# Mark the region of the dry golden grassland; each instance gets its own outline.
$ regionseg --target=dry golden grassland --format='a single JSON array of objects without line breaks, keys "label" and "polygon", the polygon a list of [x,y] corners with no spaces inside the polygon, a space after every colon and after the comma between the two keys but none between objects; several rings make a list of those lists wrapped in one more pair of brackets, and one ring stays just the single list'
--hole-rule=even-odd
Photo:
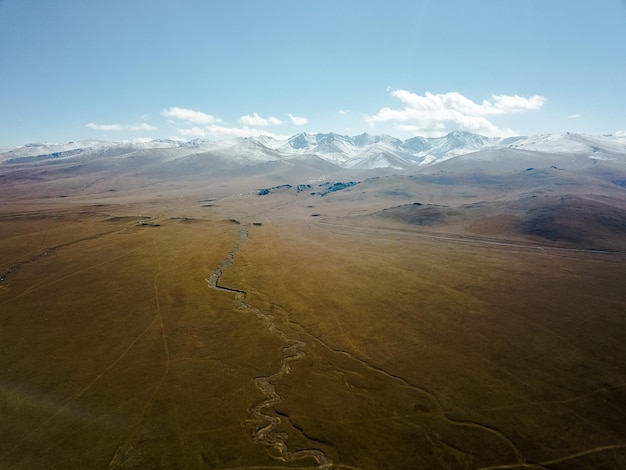
[{"label": "dry golden grassland", "polygon": [[256,228],[228,277],[248,289],[258,305],[274,314],[293,336],[307,343],[306,367],[297,366],[282,386],[285,398],[276,409],[343,463],[356,468],[478,468],[537,463],[552,468],[622,468],[626,462],[625,416],[626,298],[622,289],[626,276],[625,256],[425,238],[396,230],[356,228],[329,224],[308,225],[283,222]]},{"label": "dry golden grassland", "polygon": [[[233,222],[161,218],[154,220],[94,213],[84,210],[46,211],[45,217],[32,216],[18,219],[3,218],[3,234],[14,234],[2,239],[2,269],[20,266],[5,276],[0,296],[2,424],[0,444],[1,468],[178,468],[213,467],[238,459],[261,462],[270,460],[262,447],[251,444],[248,406],[263,398],[251,379],[272,369],[277,358],[264,352],[277,350],[279,341],[259,326],[257,317],[236,312],[231,294],[210,290],[205,280],[226,255],[240,230]],[[137,225],[137,220],[146,220],[146,225]]]},{"label": "dry golden grassland", "polygon": [[[624,255],[439,238],[395,228],[351,225],[339,218],[311,218],[307,207],[272,212],[272,208],[234,199],[209,205],[200,199],[99,205],[68,202],[35,207],[6,206],[0,214],[0,392],[0,468],[259,468],[399,469],[404,468],[626,468],[626,294],[626,259]],[[211,289],[206,279],[223,265],[218,285],[234,291]]]}]

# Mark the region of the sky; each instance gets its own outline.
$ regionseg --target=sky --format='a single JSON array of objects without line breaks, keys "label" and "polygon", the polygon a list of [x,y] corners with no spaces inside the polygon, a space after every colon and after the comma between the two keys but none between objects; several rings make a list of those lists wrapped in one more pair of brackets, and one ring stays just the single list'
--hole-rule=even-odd
[{"label": "sky", "polygon": [[0,146],[21,145],[30,142],[65,142],[81,140],[221,139],[265,135],[282,138],[302,132],[334,132],[345,135],[386,134],[401,138],[441,136],[458,129],[488,136],[530,135],[559,132],[626,135],[626,0],[161,0],[0,0]]}]

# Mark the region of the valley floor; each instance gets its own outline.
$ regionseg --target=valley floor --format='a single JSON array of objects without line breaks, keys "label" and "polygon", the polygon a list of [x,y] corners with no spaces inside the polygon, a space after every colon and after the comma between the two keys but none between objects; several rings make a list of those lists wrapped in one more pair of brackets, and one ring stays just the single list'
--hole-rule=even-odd
[{"label": "valley floor", "polygon": [[477,469],[573,469],[626,468],[626,253],[568,249],[545,245],[401,229],[381,219],[375,224],[312,207],[305,199],[263,198],[247,195],[213,198],[197,193],[150,200],[146,197],[15,201],[2,207],[0,217],[0,468],[171,468],[258,469],[301,468],[370,469],[428,468]]}]

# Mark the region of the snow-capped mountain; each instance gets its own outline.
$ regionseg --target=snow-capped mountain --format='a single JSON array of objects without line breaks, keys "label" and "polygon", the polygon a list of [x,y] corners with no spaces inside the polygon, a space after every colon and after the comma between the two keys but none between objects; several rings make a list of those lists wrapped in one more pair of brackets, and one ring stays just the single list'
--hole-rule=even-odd
[{"label": "snow-capped mountain", "polygon": [[[512,139],[491,138],[467,132],[459,131],[454,131],[441,138],[435,138],[425,139],[430,146],[421,152],[426,157],[436,157],[438,162],[455,156],[470,153],[488,148],[501,147],[507,145]],[[522,137],[518,137],[513,140],[522,139]]]},{"label": "snow-capped mountain", "polygon": [[593,136],[567,133],[541,135],[530,137],[491,138],[467,132],[454,131],[442,137],[432,138],[415,137],[403,140],[386,135],[371,135],[366,133],[355,136],[346,136],[334,133],[298,134],[284,140],[280,140],[265,136],[257,137],[237,138],[221,141],[194,140],[190,141],[156,140],[145,142],[107,142],[91,140],[61,144],[35,143],[0,151],[0,164],[26,164],[51,160],[103,158],[118,156],[135,157],[158,156],[160,161],[170,161],[192,157],[201,160],[203,155],[241,165],[278,161],[286,162],[316,157],[340,168],[366,170],[385,168],[399,170],[436,165],[447,160],[485,150],[496,151],[500,149],[512,149],[536,153],[568,155],[599,160],[626,161],[626,136]]},{"label": "snow-capped mountain", "polygon": [[308,134],[306,133],[298,134],[288,139],[284,144],[272,147],[284,154],[313,154],[346,168],[370,169],[383,168],[405,169],[416,165],[433,163],[481,149],[502,146],[523,138],[506,139],[490,138],[466,132],[455,131],[443,137],[435,138],[414,137],[406,140],[402,140],[386,135],[372,135],[365,133],[355,136],[345,136],[333,133]]},{"label": "snow-capped mountain", "polygon": [[510,144],[509,147],[544,153],[579,154],[586,154],[591,158],[610,158],[613,156],[622,156],[626,154],[626,137],[609,135],[599,136],[595,136],[567,133],[560,133],[558,134],[549,134],[539,135],[518,140]]}]

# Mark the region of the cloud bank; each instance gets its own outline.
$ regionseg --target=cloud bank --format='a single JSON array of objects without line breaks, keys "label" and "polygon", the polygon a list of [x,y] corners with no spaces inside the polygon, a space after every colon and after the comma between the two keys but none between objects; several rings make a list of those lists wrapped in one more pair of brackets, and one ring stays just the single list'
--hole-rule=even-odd
[{"label": "cloud bank", "polygon": [[[160,112],[162,116],[169,118],[169,123],[176,131],[179,137],[187,139],[208,137],[218,139],[237,137],[250,137],[267,136],[283,140],[289,136],[270,132],[261,128],[269,126],[277,126],[289,123],[274,116],[263,117],[256,113],[241,116],[238,120],[242,127],[222,125],[222,119],[206,113],[186,108],[171,107]],[[308,123],[308,118],[298,117],[288,114],[292,124],[301,125]]]},{"label": "cloud bank", "polygon": [[207,134],[218,138],[239,137],[251,137],[268,136],[279,140],[288,138],[288,136],[274,133],[261,129],[249,128],[246,126],[240,128],[236,127],[232,127],[212,125],[207,127]]},{"label": "cloud bank", "polygon": [[89,123],[84,126],[87,128],[102,131],[153,131],[157,130],[157,127],[144,123],[139,124],[135,125],[111,124],[103,124]]},{"label": "cloud bank", "polygon": [[518,135],[512,129],[500,128],[487,117],[498,116],[541,109],[547,100],[543,97],[536,95],[528,98],[517,95],[492,95],[490,99],[477,103],[457,92],[450,92],[443,94],[434,94],[427,92],[422,96],[405,90],[397,89],[391,91],[391,95],[401,101],[403,106],[399,108],[384,107],[375,115],[368,116],[364,119],[371,127],[375,127],[377,123],[389,122],[395,125],[398,130],[412,134],[428,137],[434,137],[444,135],[453,130],[464,130],[488,136],[507,136]]},{"label": "cloud bank", "polygon": [[288,136],[277,134],[260,129],[250,128],[246,126],[240,127],[231,127],[215,125],[204,126],[206,127],[178,128],[177,131],[179,136],[188,139],[208,137],[212,137],[217,139],[221,139],[237,137],[251,137],[268,136],[277,139],[284,139]]}]

